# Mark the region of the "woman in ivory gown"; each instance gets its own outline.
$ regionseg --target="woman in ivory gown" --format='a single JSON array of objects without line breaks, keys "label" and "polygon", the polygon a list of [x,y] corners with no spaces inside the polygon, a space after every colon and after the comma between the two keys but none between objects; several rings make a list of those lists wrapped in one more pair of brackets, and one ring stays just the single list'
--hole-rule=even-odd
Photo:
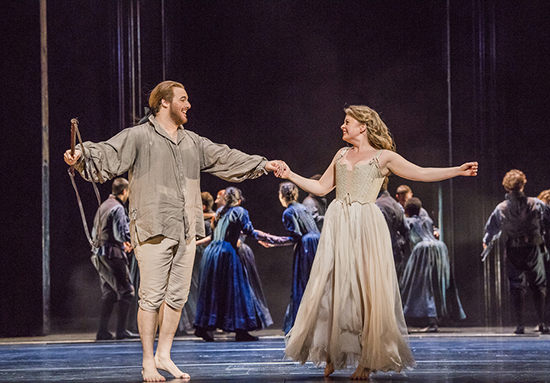
[{"label": "woman in ivory gown", "polygon": [[343,140],[352,145],[338,151],[329,167],[318,181],[304,178],[291,171],[286,163],[280,161],[276,176],[289,180],[308,192],[323,196],[336,187],[336,197],[327,210],[318,248],[308,283],[301,302],[294,325],[286,337],[285,356],[304,363],[309,360],[318,365],[326,361],[325,376],[329,375],[336,369],[357,366],[351,378],[368,380],[371,372],[382,371],[400,371],[413,368],[416,364],[410,349],[393,258],[390,235],[382,213],[374,203],[384,178],[391,173],[415,181],[438,181],[458,176],[476,176],[478,165],[475,161],[457,167],[441,168],[423,168],[413,164],[394,152],[394,144],[386,126],[375,111],[365,106],[351,106],[345,109],[346,116],[342,125]]}]

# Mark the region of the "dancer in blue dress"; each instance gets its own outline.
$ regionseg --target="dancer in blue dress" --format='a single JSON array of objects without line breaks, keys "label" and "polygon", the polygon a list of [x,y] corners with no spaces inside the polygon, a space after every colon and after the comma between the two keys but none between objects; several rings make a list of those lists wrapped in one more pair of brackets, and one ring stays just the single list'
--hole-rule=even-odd
[{"label": "dancer in blue dress", "polygon": [[242,198],[241,190],[229,186],[224,194],[225,206],[217,213],[212,241],[205,250],[201,262],[197,310],[195,318],[195,334],[207,341],[214,341],[211,331],[219,328],[227,332],[236,332],[236,341],[253,341],[259,339],[248,332],[269,326],[272,322],[269,312],[261,305],[250,284],[247,272],[237,252],[237,243],[242,232],[251,237],[271,243],[286,240],[255,230],[249,218],[248,211],[239,206]]},{"label": "dancer in blue dress", "polygon": [[299,191],[297,186],[290,182],[285,182],[280,185],[279,192],[279,199],[282,205],[286,208],[283,214],[283,223],[290,236],[287,242],[276,245],[271,245],[260,242],[265,246],[268,247],[294,244],[293,277],[293,281],[290,301],[285,316],[283,327],[283,331],[287,334],[293,326],[300,303],[308,280],[319,241],[320,233],[315,221],[305,206],[297,202],[298,201]]},{"label": "dancer in blue dress", "polygon": [[264,293],[260,277],[257,269],[254,252],[245,242],[247,236],[242,233],[237,244],[237,252],[244,267],[248,278],[248,281],[257,300],[260,310],[268,323],[272,325],[272,320],[267,305],[267,300]]},{"label": "dancer in blue dress", "polygon": [[427,332],[438,332],[438,321],[445,319],[452,319],[457,320],[466,318],[452,276],[446,244],[434,237],[433,230],[433,222],[428,216],[420,214],[422,204],[418,198],[412,197],[405,204],[406,221],[409,226],[412,251],[405,268],[400,286],[403,304],[403,310],[406,321],[410,325],[428,325]]},{"label": "dancer in blue dress", "polygon": [[[246,235],[242,231],[240,237],[237,243],[237,252],[244,267],[252,290],[256,297],[260,308],[260,310],[267,319],[270,324],[272,323],[271,317],[267,307],[267,303],[258,271],[255,260],[255,256],[251,248],[245,243],[246,239]],[[225,204],[224,197],[225,189],[218,191],[215,202],[217,206],[217,210],[219,213]],[[212,229],[208,235],[211,237]],[[241,195],[242,201],[244,200]]]}]

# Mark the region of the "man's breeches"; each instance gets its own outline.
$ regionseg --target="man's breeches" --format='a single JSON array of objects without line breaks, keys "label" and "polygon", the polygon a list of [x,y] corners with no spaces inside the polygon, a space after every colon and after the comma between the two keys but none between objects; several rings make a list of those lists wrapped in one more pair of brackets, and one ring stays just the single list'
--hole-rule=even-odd
[{"label": "man's breeches", "polygon": [[106,300],[110,300],[114,302],[118,300],[124,300],[131,301],[134,296],[134,289],[130,280],[129,271],[126,259],[116,258],[110,259],[103,256],[98,256],[97,259],[105,267],[100,267],[98,271],[100,278],[100,283],[102,291],[102,299]]},{"label": "man's breeches", "polygon": [[507,269],[510,286],[510,291],[519,290],[526,291],[526,282],[528,282],[531,290],[545,292],[547,283],[544,263],[542,255],[539,251],[538,246],[525,246],[521,247],[507,247],[506,251],[507,259]]},{"label": "man's breeches", "polygon": [[177,241],[163,236],[157,236],[143,242],[139,241],[134,250],[140,271],[139,302],[140,308],[146,311],[157,311],[163,302],[177,310],[182,309],[187,299],[189,292],[195,254],[195,239],[188,246],[184,240]]}]

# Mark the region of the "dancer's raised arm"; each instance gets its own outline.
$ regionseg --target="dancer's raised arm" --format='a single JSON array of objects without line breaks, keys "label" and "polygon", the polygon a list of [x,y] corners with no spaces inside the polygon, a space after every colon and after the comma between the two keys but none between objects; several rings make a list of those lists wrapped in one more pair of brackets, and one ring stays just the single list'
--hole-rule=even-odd
[{"label": "dancer's raised arm", "polygon": [[415,165],[393,151],[385,150],[380,157],[380,170],[383,175],[387,175],[391,172],[403,178],[415,181],[431,182],[444,180],[458,176],[476,176],[478,169],[478,162],[467,162],[460,166],[453,167],[433,168],[426,168]]}]

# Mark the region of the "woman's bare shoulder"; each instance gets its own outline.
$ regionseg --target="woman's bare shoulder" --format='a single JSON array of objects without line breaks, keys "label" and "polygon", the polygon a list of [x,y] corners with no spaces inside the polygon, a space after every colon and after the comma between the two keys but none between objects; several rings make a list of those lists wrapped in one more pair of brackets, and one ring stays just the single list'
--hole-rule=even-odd
[{"label": "woman's bare shoulder", "polygon": [[333,158],[333,162],[341,158],[349,148],[350,147],[343,147],[338,150]]}]

